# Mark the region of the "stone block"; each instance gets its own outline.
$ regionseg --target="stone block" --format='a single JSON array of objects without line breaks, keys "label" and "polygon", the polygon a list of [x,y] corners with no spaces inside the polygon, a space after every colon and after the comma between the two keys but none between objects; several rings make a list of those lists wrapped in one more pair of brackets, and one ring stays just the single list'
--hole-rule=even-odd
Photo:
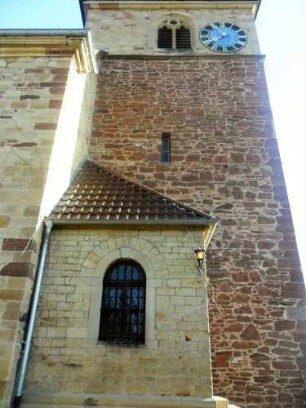
[{"label": "stone block", "polygon": [[67,331],[67,337],[78,338],[86,338],[87,336],[87,329],[85,328],[79,327],[75,327],[77,328],[68,328]]},{"label": "stone block", "polygon": [[0,215],[0,228],[4,228],[8,226],[10,222],[10,217],[5,215]]},{"label": "stone block", "polygon": [[291,320],[280,320],[282,321],[275,322],[275,330],[280,331],[294,330],[296,326],[296,322]]},{"label": "stone block", "polygon": [[195,297],[197,294],[195,289],[191,288],[176,288],[175,291],[176,296],[193,297]]},{"label": "stone block", "polygon": [[3,320],[19,320],[20,312],[20,303],[18,302],[8,302],[6,305],[6,307],[4,313],[2,317]]},{"label": "stone block", "polygon": [[4,290],[0,290],[0,299],[4,300],[21,301],[23,297],[24,294],[23,291],[19,290],[10,289],[6,289]]},{"label": "stone block", "polygon": [[9,380],[10,376],[11,366],[11,360],[9,359],[1,359],[0,372],[0,381],[5,381]]}]

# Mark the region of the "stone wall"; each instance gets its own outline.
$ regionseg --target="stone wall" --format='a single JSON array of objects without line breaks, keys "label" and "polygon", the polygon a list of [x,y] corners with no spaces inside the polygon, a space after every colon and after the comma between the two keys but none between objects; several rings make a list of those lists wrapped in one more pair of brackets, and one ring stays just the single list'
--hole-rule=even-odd
[{"label": "stone wall", "polygon": [[[166,228],[127,228],[119,227],[98,229],[56,229],[52,232],[50,249],[44,277],[32,350],[32,354],[26,382],[26,393],[52,393],[144,395],[201,396],[210,397],[212,393],[206,289],[198,272],[194,256],[194,248],[203,245],[203,231],[199,228]],[[98,341],[103,276],[111,263],[120,258],[134,259],[142,266],[146,274],[146,321],[145,344],[137,346],[112,345]]]},{"label": "stone wall", "polygon": [[[70,63],[70,59],[34,58],[21,58],[1,59],[1,143],[1,191],[0,218],[1,262],[0,271],[1,289],[0,293],[1,321],[0,335],[1,347],[1,399],[10,397],[23,334],[23,330],[27,315],[27,308],[35,271],[40,234],[35,235],[45,179],[66,82]],[[3,400],[3,406],[7,407],[7,401]]]},{"label": "stone wall", "polygon": [[[213,10],[207,1],[206,4],[195,5],[188,8],[184,7],[179,8],[177,4],[171,8],[171,4],[156,4],[151,7],[147,4],[143,5],[127,4],[121,3],[119,10],[116,4],[112,9],[112,4],[90,4],[87,19],[87,25],[92,31],[94,46],[97,49],[112,54],[122,54],[126,55],[131,54],[169,54],[169,50],[162,50],[157,48],[157,30],[162,21],[169,16],[181,18],[187,24],[191,31],[191,38],[192,50],[187,50],[188,53],[193,52],[197,54],[208,54],[212,52],[202,45],[199,39],[199,29],[212,22],[219,21],[235,22],[248,33],[248,41],[246,47],[240,51],[243,54],[259,54],[259,48],[252,11],[252,5],[243,4],[243,8],[235,7],[220,7]],[[182,54],[181,49],[178,53]]]},{"label": "stone wall", "polygon": [[[109,58],[101,61],[96,104],[90,150],[91,157],[99,163],[130,178],[201,210],[208,211],[222,219],[210,247],[208,271],[215,288],[215,295],[210,304],[211,333],[213,357],[214,393],[229,398],[243,407],[302,408],[305,366],[303,351],[305,347],[305,293],[290,212],[272,120],[262,61],[256,57],[235,57],[174,59]],[[172,162],[164,164],[160,163],[160,140],[163,132],[171,133]]]},{"label": "stone wall", "polygon": [[[77,74],[70,57],[29,57],[0,58],[1,73],[0,100],[0,121],[1,129],[0,146],[1,150],[0,171],[1,180],[0,187],[0,246],[1,250],[0,275],[0,406],[7,407],[12,391],[19,357],[33,281],[35,273],[40,242],[40,223],[42,218],[46,216],[70,181],[71,174],[86,152],[87,139],[91,122],[88,98],[83,101],[83,94],[78,100],[75,96],[75,89],[79,92],[89,86],[84,74]],[[50,173],[52,169],[56,168],[61,179],[49,184]],[[64,159],[54,147],[54,140],[63,147]],[[85,116],[84,124],[80,127],[79,118]],[[93,92],[88,93],[89,97],[95,96]],[[79,82],[84,83],[83,89]]]}]

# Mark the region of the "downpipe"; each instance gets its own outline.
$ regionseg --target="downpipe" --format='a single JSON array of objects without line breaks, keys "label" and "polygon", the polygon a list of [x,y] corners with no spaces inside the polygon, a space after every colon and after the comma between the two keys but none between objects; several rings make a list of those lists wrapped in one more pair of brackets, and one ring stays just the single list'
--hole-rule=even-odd
[{"label": "downpipe", "polygon": [[15,394],[12,406],[14,408],[19,408],[23,392],[23,388],[24,384],[25,376],[28,364],[29,356],[35,321],[41,285],[44,271],[47,252],[49,243],[49,237],[54,223],[50,220],[45,220],[45,233],[39,260],[36,278],[34,288],[28,324],[26,335],[24,342],[24,346],[21,358],[20,366],[17,376],[15,391]]}]

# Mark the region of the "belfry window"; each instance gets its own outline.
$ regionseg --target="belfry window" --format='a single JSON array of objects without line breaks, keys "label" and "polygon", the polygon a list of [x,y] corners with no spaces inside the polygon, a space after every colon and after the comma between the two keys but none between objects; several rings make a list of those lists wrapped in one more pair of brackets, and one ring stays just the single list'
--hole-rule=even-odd
[{"label": "belfry window", "polygon": [[174,50],[176,49],[180,50],[185,49],[191,49],[191,39],[190,30],[182,20],[176,19],[169,18],[169,19],[164,20],[158,29],[158,48],[163,49],[170,49]]},{"label": "belfry window", "polygon": [[138,263],[130,260],[119,260],[110,266],[105,275],[103,282],[103,289],[101,313],[99,336],[99,340],[115,343],[132,344],[144,344],[145,322],[145,299],[146,277],[144,271]]}]

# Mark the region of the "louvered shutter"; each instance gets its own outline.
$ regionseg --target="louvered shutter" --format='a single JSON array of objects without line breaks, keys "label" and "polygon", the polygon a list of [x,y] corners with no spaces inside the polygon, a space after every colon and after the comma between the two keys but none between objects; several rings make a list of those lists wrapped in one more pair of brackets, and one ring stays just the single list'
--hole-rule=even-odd
[{"label": "louvered shutter", "polygon": [[182,26],[182,27],[176,30],[176,48],[179,49],[190,49],[191,47],[190,31],[189,29]]},{"label": "louvered shutter", "polygon": [[158,33],[158,48],[167,49],[172,49],[172,30],[166,27],[161,27],[163,28],[159,28]]}]

